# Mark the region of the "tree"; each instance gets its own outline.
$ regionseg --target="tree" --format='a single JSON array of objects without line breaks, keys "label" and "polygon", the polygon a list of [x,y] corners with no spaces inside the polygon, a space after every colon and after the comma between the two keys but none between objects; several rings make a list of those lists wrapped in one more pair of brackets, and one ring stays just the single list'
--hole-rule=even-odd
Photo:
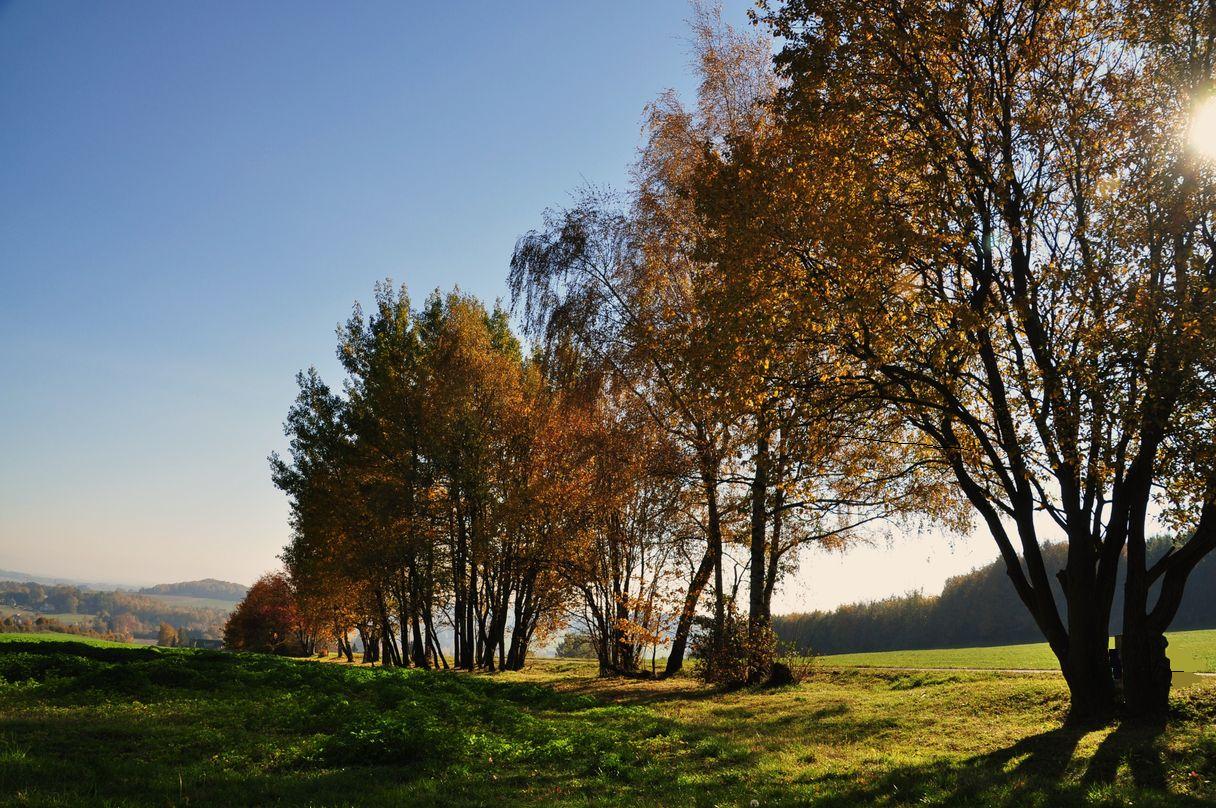
[{"label": "tree", "polygon": [[677,583],[695,526],[685,515],[683,482],[688,473],[683,457],[629,397],[614,397],[602,389],[571,410],[582,416],[579,433],[567,442],[575,451],[578,486],[571,494],[577,498],[576,527],[563,542],[565,549],[558,562],[560,573],[578,595],[574,618],[591,642],[602,674],[633,674],[639,669],[646,648],[663,643],[673,599],[684,599]]},{"label": "tree", "polygon": [[555,650],[556,656],[560,658],[585,658],[590,659],[596,657],[595,648],[591,639],[588,635],[569,632],[562,636]]},{"label": "tree", "polygon": [[636,189],[627,201],[608,194],[588,193],[572,209],[548,215],[544,232],[528,234],[517,243],[510,280],[514,297],[532,328],[553,350],[573,352],[608,379],[606,386],[633,397],[636,411],[685,455],[686,481],[699,497],[705,553],[692,568],[666,669],[678,671],[701,594],[713,575],[714,626],[723,626],[727,601],[734,598],[739,581],[728,589],[724,574],[729,543],[748,545],[748,624],[755,633],[766,633],[775,584],[805,543],[841,546],[867,524],[947,502],[939,481],[906,438],[903,424],[871,403],[805,381],[829,365],[814,346],[807,347],[794,331],[803,321],[780,304],[789,294],[782,284],[770,284],[771,241],[743,226],[754,215],[745,186],[723,169],[739,155],[765,150],[775,134],[770,107],[780,84],[771,65],[771,41],[723,26],[716,8],[697,7],[694,25],[701,83],[695,108],[687,109],[674,94],[665,94],[648,110],[646,143],[635,171]]},{"label": "tree", "polygon": [[[783,148],[764,161],[764,215],[817,342],[837,355],[840,382],[889,406],[918,431],[934,461],[949,472],[996,542],[1016,591],[1060,661],[1071,695],[1074,720],[1108,715],[1115,694],[1107,661],[1107,635],[1117,570],[1124,550],[1128,561],[1124,654],[1127,706],[1135,713],[1161,712],[1169,689],[1161,686],[1163,636],[1193,565],[1216,544],[1211,467],[1202,464],[1212,409],[1211,338],[1199,325],[1214,315],[1211,171],[1184,154],[1184,120],[1194,90],[1211,85],[1211,12],[1197,5],[1168,10],[1150,4],[961,0],[931,5],[837,0],[793,0],[766,17],[787,43],[778,61],[790,85],[782,98]],[[1155,492],[1173,492],[1194,531],[1181,549],[1150,569],[1144,564],[1146,523]],[[1048,536],[1067,542],[1067,563],[1059,573],[1065,611],[1058,606],[1041,547]],[[1149,583],[1169,580],[1153,609],[1145,607]]]},{"label": "tree", "polygon": [[549,560],[567,522],[560,482],[570,470],[562,440],[563,415],[537,365],[525,359],[501,309],[488,311],[478,300],[458,293],[430,296],[421,311],[413,311],[406,293],[385,282],[376,286],[374,311],[366,317],[359,306],[339,332],[339,357],[347,374],[342,394],[334,394],[313,370],[299,377],[300,392],[284,427],[291,440],[290,459],[270,458],[275,482],[291,497],[293,537],[283,557],[291,576],[301,621],[310,637],[332,636],[348,659],[354,657],[346,636],[357,631],[365,647],[364,661],[393,665],[449,665],[439,641],[438,621],[446,620],[454,629],[454,665],[465,668],[521,667],[531,641],[554,627],[564,587]]},{"label": "tree", "polygon": [[299,655],[310,652],[308,640],[300,634],[302,628],[291,583],[283,572],[265,574],[255,582],[233,612],[224,628],[224,645],[230,649],[282,654]]},{"label": "tree", "polygon": [[433,296],[422,314],[427,369],[423,419],[428,425],[427,453],[442,484],[454,607],[453,624],[457,665],[464,668],[504,666],[510,649],[505,634],[513,605],[517,605],[512,665],[522,665],[522,657],[540,614],[535,597],[540,571],[520,529],[522,512],[512,508],[517,485],[528,485],[516,475],[527,471],[519,465],[520,454],[529,452],[528,420],[521,415],[529,410],[527,370],[518,341],[511,333],[503,310],[488,312],[477,300],[456,294],[444,298]]},{"label": "tree", "polygon": [[178,634],[175,628],[167,622],[161,622],[159,628],[157,640],[157,645],[161,647],[174,647],[178,645]]},{"label": "tree", "polygon": [[703,509],[704,554],[694,564],[686,591],[685,605],[668,659],[668,672],[680,670],[693,616],[711,576],[715,579],[714,614],[721,614],[726,596],[722,577],[723,512],[720,501],[722,469],[730,450],[734,417],[715,381],[722,377],[701,352],[713,354],[720,343],[700,332],[688,274],[650,274],[656,265],[645,262],[637,223],[614,196],[589,192],[571,209],[547,213],[544,230],[522,236],[513,255],[510,281],[515,302],[521,304],[532,334],[543,337],[552,351],[568,345],[612,387],[633,394],[654,424],[679,443],[694,469]]},{"label": "tree", "polygon": [[[144,630],[143,624],[135,615],[129,612],[123,612],[114,616],[110,621],[111,630],[118,635],[130,637]],[[160,638],[158,633],[158,645]]]}]

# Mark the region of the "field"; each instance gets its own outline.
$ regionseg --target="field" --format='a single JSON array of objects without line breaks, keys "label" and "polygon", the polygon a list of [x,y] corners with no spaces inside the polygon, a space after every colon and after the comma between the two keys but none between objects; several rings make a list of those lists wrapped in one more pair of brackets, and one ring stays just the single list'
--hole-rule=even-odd
[{"label": "field", "polygon": [[137,644],[129,644],[100,639],[71,635],[59,632],[30,632],[28,633],[0,633],[0,653],[8,653],[11,649],[5,648],[3,644],[50,643],[79,643],[96,647],[131,648]]},{"label": "field", "polygon": [[310,805],[744,805],[1039,805],[1205,805],[1216,799],[1216,689],[1204,687],[1177,695],[1169,728],[1124,726],[1087,731],[1060,728],[1067,698],[1058,676],[962,672],[914,672],[821,668],[797,687],[717,693],[684,676],[666,681],[597,679],[591,663],[538,660],[523,672],[493,676],[375,669],[218,652],[106,647],[13,639],[0,652],[0,746],[0,796],[17,805],[219,805],[272,803]]},{"label": "field", "polygon": [[15,606],[2,606],[0,610],[0,616],[12,614],[19,614],[32,619],[39,617],[52,618],[65,625],[76,624],[92,619],[95,615],[84,613],[46,613]]},{"label": "field", "polygon": [[164,605],[186,608],[215,609],[226,611],[233,611],[239,601],[214,598],[183,595],[176,595],[154,594],[150,593],[139,595],[166,604]]},{"label": "field", "polygon": [[[822,664],[871,667],[953,668],[1058,670],[1059,665],[1046,643],[973,648],[893,651],[820,656]],[[1167,651],[1175,670],[1199,673],[1216,673],[1216,630],[1178,631],[1166,635],[1170,645]]]}]

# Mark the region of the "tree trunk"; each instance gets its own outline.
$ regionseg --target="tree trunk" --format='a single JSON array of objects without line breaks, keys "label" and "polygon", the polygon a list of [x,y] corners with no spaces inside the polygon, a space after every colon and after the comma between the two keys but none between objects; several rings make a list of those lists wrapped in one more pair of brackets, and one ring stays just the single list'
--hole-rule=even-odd
[{"label": "tree trunk", "polygon": [[709,549],[713,557],[715,588],[714,621],[714,641],[716,646],[720,639],[725,625],[725,594],[724,589],[722,539],[716,475],[707,473],[703,475],[707,505],[707,520]]},{"label": "tree trunk", "polygon": [[[776,582],[778,578],[782,551],[781,547],[784,507],[784,494],[778,486],[774,492],[773,524],[769,544],[767,568],[765,577],[762,610],[766,621],[771,620],[771,604]],[[778,485],[780,481],[780,465],[779,470]]]},{"label": "tree trunk", "polygon": [[480,650],[480,635],[475,634],[474,628],[475,614],[477,610],[477,573],[476,562],[470,552],[469,567],[468,594],[466,600],[466,612],[464,619],[465,640],[462,649],[462,655],[461,666],[469,670],[473,669]]},{"label": "tree trunk", "polygon": [[457,668],[462,668],[465,643],[464,632],[464,566],[463,529],[458,527],[458,539],[453,561],[454,594],[453,617],[453,665]]},{"label": "tree trunk", "polygon": [[[1125,590],[1124,633],[1121,653],[1124,670],[1124,692],[1128,714],[1138,718],[1162,717],[1168,710],[1168,700],[1172,677],[1171,664],[1165,652],[1167,645],[1164,635],[1180,607],[1187,580],[1197,564],[1216,547],[1216,498],[1209,496],[1203,506],[1196,530],[1186,543],[1157,561],[1151,571],[1147,570],[1139,546],[1144,544],[1142,532],[1129,543],[1128,577]],[[1158,579],[1161,583],[1155,605],[1149,610],[1148,600],[1150,585]]]},{"label": "tree trunk", "polygon": [[[1087,637],[1081,630],[1069,637],[1066,652],[1060,659],[1061,669],[1070,691],[1070,706],[1068,720],[1069,724],[1083,724],[1100,723],[1110,719],[1114,711],[1114,684],[1107,653],[1108,638],[1107,631],[1090,629]],[[1078,604],[1075,608],[1070,604],[1070,613],[1076,610],[1084,611],[1086,607]]]},{"label": "tree trunk", "polygon": [[377,644],[375,639],[369,630],[362,625],[358,625],[357,629],[363,648],[361,662],[365,664],[370,664],[376,662],[376,652]]},{"label": "tree trunk", "polygon": [[765,602],[767,501],[768,473],[768,435],[762,433],[757,442],[755,460],[755,470],[751,493],[751,507],[749,605],[749,630],[755,631],[768,622],[764,606]]},{"label": "tree trunk", "polygon": [[714,559],[712,548],[707,548],[706,553],[694,574],[687,592],[683,610],[680,615],[665,669],[665,675],[672,675],[682,669],[684,656],[693,619],[704,588],[714,567]]},{"label": "tree trunk", "polygon": [[1172,680],[1172,673],[1170,661],[1165,652],[1168,643],[1163,634],[1154,631],[1139,620],[1139,625],[1130,628],[1125,625],[1121,648],[1125,705],[1129,716],[1140,719],[1163,718],[1168,710],[1169,696]]},{"label": "tree trunk", "polygon": [[416,612],[411,619],[412,638],[411,653],[414,666],[422,668],[430,668],[429,662],[422,636],[420,622]]},{"label": "tree trunk", "polygon": [[1144,508],[1147,504],[1147,486],[1142,507],[1140,502],[1131,512],[1127,546],[1127,574],[1125,583],[1124,624],[1121,648],[1125,708],[1129,715],[1138,718],[1162,716],[1167,712],[1172,673],[1169,660],[1165,654],[1166,641],[1161,630],[1156,630],[1148,616],[1148,600],[1149,588],[1144,527]]},{"label": "tree trunk", "polygon": [[[449,665],[441,647],[437,633],[434,628],[432,621],[428,618],[426,622],[426,626],[428,637],[428,642],[432,648],[436,658],[436,668],[441,664],[444,670],[449,670]],[[452,663],[455,664],[455,658]]]},{"label": "tree trunk", "polygon": [[1063,645],[1063,655],[1057,650],[1062,672],[1070,689],[1069,723],[1082,724],[1108,721],[1113,714],[1115,690],[1109,659],[1109,624],[1111,604],[1105,593],[1113,590],[1102,585],[1096,573],[1096,559],[1082,537],[1069,541],[1069,565],[1058,575],[1063,585],[1067,611],[1067,636],[1060,639],[1045,631],[1054,650]]}]

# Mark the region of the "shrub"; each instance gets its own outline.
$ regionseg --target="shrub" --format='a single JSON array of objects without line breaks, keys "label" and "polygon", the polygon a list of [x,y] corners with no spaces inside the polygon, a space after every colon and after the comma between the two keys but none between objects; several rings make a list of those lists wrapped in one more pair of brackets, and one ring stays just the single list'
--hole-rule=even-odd
[{"label": "shrub", "polygon": [[720,628],[711,623],[705,626],[692,640],[693,655],[698,659],[696,674],[707,683],[730,687],[759,683],[768,676],[777,655],[777,639],[770,627],[764,626],[750,631],[747,618],[743,616],[730,604]]},{"label": "shrub", "polygon": [[[788,672],[789,683],[799,683],[809,677],[813,673],[816,662],[817,654],[809,648],[800,651],[795,643],[778,641],[775,664],[779,663],[784,666]],[[784,684],[788,682],[774,682],[770,680],[770,684]]]},{"label": "shrub", "polygon": [[[342,725],[322,744],[321,760],[327,764],[362,765],[449,764],[461,758],[469,745],[469,730],[459,724],[449,725],[450,714],[444,712],[444,697],[423,696],[415,689],[413,698],[389,711],[367,705],[352,709],[343,718]],[[457,696],[467,698],[472,694],[460,692]]]},{"label": "shrub", "polygon": [[51,678],[80,676],[99,667],[96,662],[79,656],[59,655],[51,655],[21,651],[22,652],[0,654],[0,682],[11,683],[29,681],[41,682]]},{"label": "shrub", "polygon": [[583,658],[592,659],[596,657],[595,645],[591,637],[585,634],[566,632],[555,649],[555,655],[560,658]]}]

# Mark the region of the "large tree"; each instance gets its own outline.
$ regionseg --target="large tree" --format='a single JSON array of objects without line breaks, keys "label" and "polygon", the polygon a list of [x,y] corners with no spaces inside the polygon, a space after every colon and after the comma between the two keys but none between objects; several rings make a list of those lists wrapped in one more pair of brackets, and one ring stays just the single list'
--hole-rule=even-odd
[{"label": "large tree", "polygon": [[700,497],[705,553],[692,569],[667,665],[669,674],[680,668],[691,622],[712,574],[715,630],[723,624],[725,603],[736,593],[725,578],[730,543],[746,544],[749,628],[766,632],[772,596],[781,573],[792,566],[798,547],[810,542],[837,547],[869,523],[927,506],[929,497],[941,498],[915,451],[907,452],[901,424],[858,396],[845,400],[825,385],[807,386],[808,374],[823,372],[827,359],[815,348],[791,339],[796,324],[766,266],[775,259],[766,236],[731,226],[749,222],[752,207],[740,184],[724,177],[733,155],[762,150],[781,132],[773,126],[772,105],[780,84],[773,71],[771,39],[725,26],[714,8],[697,7],[693,25],[700,86],[694,106],[688,107],[673,93],[665,93],[648,109],[646,137],[627,198],[589,192],[573,208],[548,215],[545,230],[522,237],[513,256],[511,286],[527,320],[551,347],[577,346],[579,355],[600,366],[614,387],[634,396],[652,423],[683,451]]},{"label": "large tree", "polygon": [[[1209,450],[1212,397],[1210,321],[1216,315],[1210,167],[1199,165],[1185,147],[1186,118],[1196,93],[1210,93],[1213,17],[1209,5],[1017,0],[943,0],[939,2],[792,0],[767,17],[787,43],[778,61],[789,85],[782,98],[782,147],[755,159],[766,236],[786,258],[782,270],[808,321],[807,336],[836,352],[840,383],[891,407],[916,429],[992,534],[1018,594],[1061,662],[1076,719],[1109,714],[1115,692],[1107,659],[1108,627],[1118,565],[1125,551],[1129,567],[1124,646],[1126,700],[1134,712],[1161,711],[1169,688],[1163,636],[1191,568],[1214,544],[1212,471],[1196,462]],[[1173,492],[1192,528],[1189,541],[1155,567],[1145,570],[1145,535],[1155,494]],[[1068,542],[1067,562],[1054,581],[1041,552],[1047,538]],[[1155,607],[1144,600],[1153,581],[1163,583]]]},{"label": "large tree", "polygon": [[687,266],[696,314],[680,311],[676,316],[699,319],[698,337],[713,342],[712,351],[701,350],[733,417],[734,452],[721,477],[735,501],[731,505],[749,516],[738,538],[747,548],[749,633],[767,632],[773,594],[781,574],[797,564],[798,549],[808,544],[839,549],[871,525],[917,511],[949,516],[951,499],[899,420],[870,401],[826,382],[836,370],[830,352],[801,338],[802,312],[787,305],[792,291],[773,269],[784,257],[754,218],[764,199],[754,200],[747,164],[750,155],[768,154],[783,136],[772,110],[783,83],[772,68],[773,41],[762,33],[740,31],[722,23],[717,10],[701,8],[694,21],[701,82],[695,106],[689,107],[669,92],[650,108],[647,139],[638,166],[637,215],[645,257],[659,275]]}]

